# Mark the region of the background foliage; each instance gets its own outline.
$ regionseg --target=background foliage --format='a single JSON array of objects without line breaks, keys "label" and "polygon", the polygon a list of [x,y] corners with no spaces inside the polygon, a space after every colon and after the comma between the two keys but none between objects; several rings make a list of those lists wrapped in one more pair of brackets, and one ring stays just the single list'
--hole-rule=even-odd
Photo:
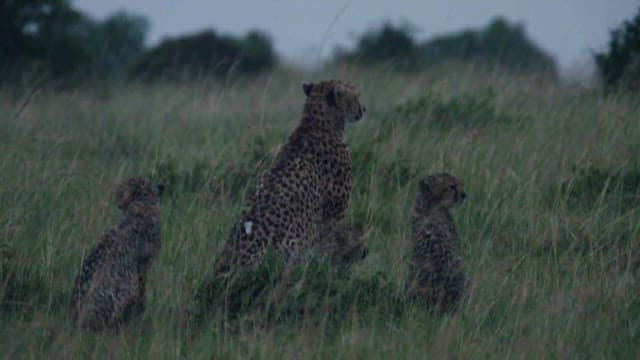
[{"label": "background foliage", "polygon": [[638,12],[632,19],[625,22],[611,32],[607,52],[597,53],[594,56],[600,74],[606,86],[610,88],[620,87],[638,91],[640,90],[640,7]]},{"label": "background foliage", "polygon": [[246,74],[257,73],[270,69],[276,64],[277,59],[269,38],[259,31],[250,31],[243,39],[228,35],[218,35],[214,30],[207,30],[196,34],[165,40],[154,48],[150,49],[131,71],[131,76],[135,78],[154,79],[178,79],[182,77],[191,78],[211,75],[219,77],[224,77],[234,73]]},{"label": "background foliage", "polygon": [[495,18],[485,29],[469,30],[438,36],[423,42],[415,40],[415,27],[409,24],[395,25],[387,21],[379,28],[372,29],[359,36],[354,50],[337,49],[335,59],[339,62],[348,62],[369,65],[373,64],[388,63],[396,69],[409,70],[423,69],[449,61],[472,62],[490,67],[500,67],[506,70],[525,72],[547,72],[553,74],[555,70],[554,60],[529,39],[522,25],[512,24],[501,18]]}]

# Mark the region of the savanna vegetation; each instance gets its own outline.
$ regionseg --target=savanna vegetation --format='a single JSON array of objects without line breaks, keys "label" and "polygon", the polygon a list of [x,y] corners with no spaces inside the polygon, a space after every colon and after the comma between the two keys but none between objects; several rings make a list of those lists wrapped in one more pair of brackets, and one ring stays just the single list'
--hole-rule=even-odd
[{"label": "savanna vegetation", "polygon": [[[532,77],[480,72],[470,67],[433,71],[409,76],[381,69],[375,73],[342,67],[316,76],[343,78],[359,86],[369,119],[345,130],[354,163],[354,190],[346,222],[364,224],[370,254],[347,273],[333,273],[319,263],[294,271],[287,281],[271,282],[280,270],[268,268],[246,276],[259,282],[257,302],[241,302],[233,309],[200,310],[207,279],[245,196],[297,122],[303,100],[299,74],[277,72],[246,82],[190,82],[182,84],[119,85],[65,92],[41,91],[31,97],[3,88],[1,147],[2,310],[1,347],[7,357],[259,357],[456,357],[603,357],[634,358],[640,350],[639,249],[640,167],[636,156],[640,150],[639,103],[625,94],[605,96],[598,92],[567,88]],[[162,252],[149,274],[147,311],[142,321],[119,332],[73,333],[66,311],[72,281],[85,249],[118,217],[112,193],[120,180],[135,175],[146,175],[166,182],[168,194],[162,201]],[[465,266],[474,283],[471,299],[455,316],[437,316],[402,298],[410,240],[410,209],[419,177],[443,169],[465,180],[469,200],[455,212]]]},{"label": "savanna vegetation", "polygon": [[[500,28],[506,41],[525,35],[521,27],[497,20],[484,30],[457,34],[417,46],[407,29],[387,27],[363,35],[348,61],[336,61],[312,74],[280,67],[267,37],[254,32],[238,38],[210,31],[168,40],[154,48],[112,53],[112,57],[93,58],[90,64],[116,64],[108,81],[91,80],[59,87],[57,78],[72,79],[82,67],[58,73],[54,53],[39,50],[51,45],[44,32],[60,13],[83,19],[63,0],[31,0],[4,4],[22,23],[12,27],[4,21],[0,30],[16,35],[13,43],[3,43],[0,65],[13,81],[1,82],[0,96],[0,350],[5,358],[443,358],[637,358],[640,354],[640,170],[640,105],[635,94],[617,86],[606,92],[563,85],[548,71],[546,54],[534,68],[520,69],[496,59],[487,49],[465,58],[468,49],[489,48],[486,40]],[[346,127],[346,139],[352,154],[354,183],[346,224],[362,224],[369,250],[367,258],[345,271],[335,271],[320,261],[286,270],[275,258],[221,286],[211,279],[213,266],[246,197],[299,120],[304,99],[302,80],[341,78],[358,87],[368,120]],[[162,250],[148,274],[146,313],[141,320],[118,331],[95,333],[73,330],[67,308],[75,274],[85,252],[119,216],[113,195],[119,182],[133,176],[147,176],[167,186],[161,205]],[[435,171],[447,171],[464,181],[468,201],[454,211],[464,266],[473,283],[470,299],[453,315],[433,315],[419,302],[407,300],[404,293],[411,240],[410,212],[419,179]],[[188,60],[198,56],[202,50],[211,61],[142,82],[135,64],[158,64],[158,75],[189,62],[170,63],[176,53]],[[414,67],[408,53],[445,48],[454,56]],[[121,29],[134,22],[144,31],[144,20],[120,12],[121,20],[94,21],[100,28]],[[393,36],[399,49],[386,51],[377,37]],[[362,63],[365,45],[386,55]],[[270,59],[268,65],[256,69],[244,54]],[[91,44],[80,40],[69,48]],[[50,75],[40,76],[39,65]]]}]

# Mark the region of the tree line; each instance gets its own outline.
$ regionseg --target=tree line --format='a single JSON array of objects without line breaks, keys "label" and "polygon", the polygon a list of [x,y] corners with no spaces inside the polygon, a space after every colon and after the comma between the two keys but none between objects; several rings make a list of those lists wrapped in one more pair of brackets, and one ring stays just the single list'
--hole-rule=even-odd
[{"label": "tree line", "polygon": [[[270,37],[262,31],[252,30],[242,36],[219,33],[212,29],[177,37],[165,39],[155,46],[147,48],[145,44],[150,23],[144,16],[120,11],[98,21],[73,8],[69,0],[4,0],[0,5],[0,79],[10,79],[26,72],[43,72],[55,78],[118,77],[146,80],[188,78],[204,76],[225,77],[231,75],[255,74],[272,69],[280,63]],[[358,35],[354,49],[337,48],[329,64],[354,64],[366,66],[383,64],[399,71],[417,71],[452,60],[521,72],[541,72],[555,74],[556,66],[554,59],[531,40],[521,24],[511,23],[502,18],[495,18],[483,29],[470,29],[435,37],[425,41],[416,40],[412,25],[387,22]],[[637,15],[612,31],[607,51],[593,54],[603,83],[609,88],[619,87],[638,88],[640,73],[640,8]]]}]

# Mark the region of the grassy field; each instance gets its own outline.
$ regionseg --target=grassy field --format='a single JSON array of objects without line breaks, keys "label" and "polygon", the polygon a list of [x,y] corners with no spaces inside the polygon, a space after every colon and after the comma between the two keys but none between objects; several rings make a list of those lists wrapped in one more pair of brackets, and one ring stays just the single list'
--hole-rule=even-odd
[{"label": "grassy field", "polygon": [[[3,358],[427,358],[639,358],[640,349],[640,103],[636,98],[562,86],[540,78],[494,73],[464,67],[421,74],[396,74],[380,68],[368,71],[340,69],[308,77],[280,71],[253,81],[202,82],[167,85],[103,85],[89,89],[55,92],[45,89],[31,95],[0,88],[0,349]],[[195,325],[185,313],[201,281],[208,275],[247,194],[299,120],[304,99],[300,82],[323,78],[341,78],[358,86],[368,119],[345,129],[354,167],[354,187],[346,222],[364,224],[370,255],[350,271],[361,279],[382,273],[400,290],[405,282],[410,242],[410,210],[419,178],[435,171],[447,171],[464,180],[469,200],[454,213],[461,240],[461,255],[474,286],[470,302],[454,316],[434,316],[412,303],[398,315],[386,315],[383,307],[360,311],[353,309],[336,322],[321,312],[298,319],[266,324],[253,318],[233,322],[215,314]],[[118,219],[113,190],[121,180],[138,175],[152,176],[165,182],[169,193],[162,199],[162,252],[149,273],[147,310],[142,321],[116,333],[73,333],[66,311],[73,279],[85,251]]]}]

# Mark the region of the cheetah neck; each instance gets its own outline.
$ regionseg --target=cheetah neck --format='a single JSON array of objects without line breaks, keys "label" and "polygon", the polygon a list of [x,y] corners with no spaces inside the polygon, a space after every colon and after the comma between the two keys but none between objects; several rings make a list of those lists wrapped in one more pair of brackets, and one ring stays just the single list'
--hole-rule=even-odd
[{"label": "cheetah neck", "polygon": [[334,133],[340,137],[342,137],[344,126],[344,120],[336,109],[327,105],[323,100],[311,98],[305,103],[302,120],[302,125],[327,131]]},{"label": "cheetah neck", "polygon": [[423,225],[430,225],[447,223],[448,224],[453,223],[453,218],[448,208],[441,206],[429,206],[418,201],[414,206],[412,217],[413,222],[414,226]]},{"label": "cheetah neck", "polygon": [[157,223],[158,219],[158,206],[155,204],[150,204],[143,202],[132,202],[124,212],[124,219],[129,219],[129,222],[137,223],[142,224]]}]

